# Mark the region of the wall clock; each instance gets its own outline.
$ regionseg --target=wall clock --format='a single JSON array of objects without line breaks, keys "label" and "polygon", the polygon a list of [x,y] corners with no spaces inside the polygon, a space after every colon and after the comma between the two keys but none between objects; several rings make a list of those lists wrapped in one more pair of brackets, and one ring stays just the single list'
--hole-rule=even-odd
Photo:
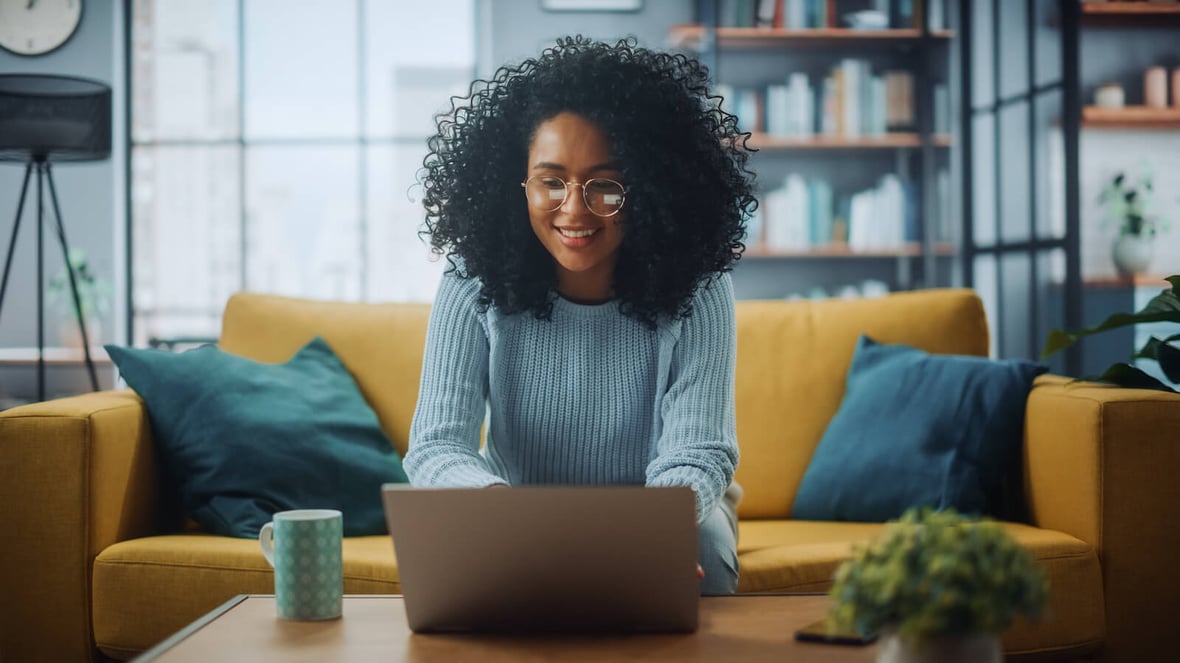
[{"label": "wall clock", "polygon": [[74,34],[80,22],[83,0],[0,0],[0,47],[19,55],[37,55],[47,53],[61,46]]}]

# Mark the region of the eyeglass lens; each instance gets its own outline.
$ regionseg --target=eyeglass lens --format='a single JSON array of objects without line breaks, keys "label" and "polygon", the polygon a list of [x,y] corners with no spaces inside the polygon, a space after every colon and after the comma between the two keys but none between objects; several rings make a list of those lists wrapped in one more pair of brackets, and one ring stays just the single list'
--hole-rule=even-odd
[{"label": "eyeglass lens", "polygon": [[[603,216],[614,214],[622,207],[625,192],[622,185],[612,180],[600,179],[590,179],[578,187],[582,190],[583,200],[592,213]],[[564,180],[554,177],[533,177],[526,182],[526,191],[530,205],[537,209],[545,211],[555,211],[565,202],[569,187]]]}]

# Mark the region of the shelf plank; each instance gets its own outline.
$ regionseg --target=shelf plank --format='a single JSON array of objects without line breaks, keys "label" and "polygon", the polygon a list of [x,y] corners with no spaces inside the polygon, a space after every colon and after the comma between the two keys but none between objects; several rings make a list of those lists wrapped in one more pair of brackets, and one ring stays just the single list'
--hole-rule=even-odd
[{"label": "shelf plank", "polygon": [[1158,108],[1143,106],[1129,106],[1117,109],[1106,108],[1095,106],[1085,106],[1082,113],[1082,126],[1089,128],[1155,129],[1180,129],[1180,108]]},{"label": "shelf plank", "polygon": [[[44,352],[45,363],[50,366],[59,365],[77,365],[85,363],[85,357],[81,348],[45,347]],[[34,347],[9,347],[0,349],[0,364],[13,365],[38,365],[38,350]],[[100,346],[91,347],[90,353],[92,360],[96,365],[108,365],[112,363],[104,348]]]},{"label": "shelf plank", "polygon": [[1170,29],[1180,25],[1180,4],[1160,2],[1083,2],[1081,9],[1081,22],[1091,28],[1113,28]]},{"label": "shelf plank", "polygon": [[[919,41],[923,36],[922,30],[915,29],[857,30],[849,28],[821,28],[799,29],[718,27],[716,31],[717,45],[723,48],[763,48],[804,47],[838,45],[879,45],[886,46]],[[669,43],[675,47],[699,49],[707,29],[700,25],[680,25],[670,28]],[[953,30],[939,30],[930,32],[930,37],[936,40],[945,41],[953,38]]]},{"label": "shelf plank", "polygon": [[[874,135],[854,137],[820,135],[806,136],[781,136],[755,132],[751,135],[747,146],[760,150],[822,150],[919,148],[922,144],[920,135],[915,133],[889,133],[882,135]],[[949,147],[952,143],[952,136],[940,134],[932,137],[931,143],[937,147]]]},{"label": "shelf plank", "polygon": [[[857,251],[852,249],[847,243],[838,242],[824,245],[819,245],[806,249],[791,250],[773,249],[758,245],[753,245],[743,254],[744,258],[759,259],[804,258],[899,258],[920,256],[922,251],[921,243],[909,243],[899,246]],[[948,243],[936,243],[935,254],[941,256],[952,256],[958,253],[957,245]]]},{"label": "shelf plank", "polygon": [[1090,16],[1143,16],[1180,15],[1180,3],[1170,2],[1112,2],[1106,1],[1102,2],[1088,1],[1082,3],[1082,14]]},{"label": "shelf plank", "polygon": [[1131,276],[1106,274],[1108,275],[1095,275],[1083,277],[1082,282],[1085,287],[1090,288],[1149,287],[1157,287],[1161,290],[1169,289],[1170,285],[1164,275],[1140,274]]}]

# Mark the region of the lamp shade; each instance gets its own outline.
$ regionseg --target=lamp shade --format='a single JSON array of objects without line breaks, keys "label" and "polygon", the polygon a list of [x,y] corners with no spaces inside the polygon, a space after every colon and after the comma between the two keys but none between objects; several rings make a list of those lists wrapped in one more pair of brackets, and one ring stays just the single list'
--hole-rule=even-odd
[{"label": "lamp shade", "polygon": [[0,161],[26,161],[35,160],[68,161],[102,160],[109,157],[111,150],[111,91],[108,85],[95,81],[67,76],[12,74],[0,76]]}]

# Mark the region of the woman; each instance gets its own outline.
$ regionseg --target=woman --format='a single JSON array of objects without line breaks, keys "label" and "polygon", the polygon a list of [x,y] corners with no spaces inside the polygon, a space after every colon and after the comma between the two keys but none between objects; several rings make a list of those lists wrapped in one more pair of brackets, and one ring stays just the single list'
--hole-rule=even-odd
[{"label": "woman", "polygon": [[[707,72],[684,56],[652,52],[625,40],[613,46],[576,37],[562,39],[538,57],[499,71],[441,117],[424,164],[424,202],[432,247],[451,261],[432,309],[419,398],[404,464],[412,483],[427,486],[483,486],[536,484],[629,484],[692,487],[696,496],[703,594],[733,593],[737,585],[735,504],[740,492],[731,484],[738,457],[734,428],[734,304],[728,271],[741,254],[744,219],[754,208],[745,148],[734,118],[706,97]],[[480,430],[487,414],[486,445],[480,450]]]}]

